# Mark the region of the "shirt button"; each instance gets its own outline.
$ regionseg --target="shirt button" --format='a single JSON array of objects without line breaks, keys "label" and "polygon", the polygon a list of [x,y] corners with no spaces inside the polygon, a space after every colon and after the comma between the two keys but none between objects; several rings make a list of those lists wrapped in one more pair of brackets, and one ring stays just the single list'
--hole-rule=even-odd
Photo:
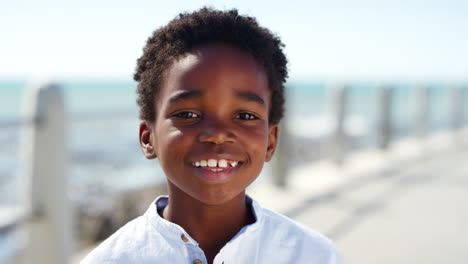
[{"label": "shirt button", "polygon": [[193,262],[193,264],[203,264],[203,262],[199,259],[195,259]]},{"label": "shirt button", "polygon": [[183,234],[182,233],[181,238],[183,242],[188,242],[189,241],[187,237]]}]

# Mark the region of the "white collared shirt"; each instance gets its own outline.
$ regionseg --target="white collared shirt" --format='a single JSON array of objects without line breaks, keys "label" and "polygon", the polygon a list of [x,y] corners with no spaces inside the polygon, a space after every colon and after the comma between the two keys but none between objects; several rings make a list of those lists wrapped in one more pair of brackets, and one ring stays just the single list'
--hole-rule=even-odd
[{"label": "white collared shirt", "polygon": [[[269,210],[260,207],[258,203],[247,197],[247,202],[251,204],[256,220],[255,222],[242,228],[237,235],[226,244],[215,257],[213,264],[250,264],[254,263],[277,264],[287,263],[314,264],[336,264],[341,263],[337,252],[332,242],[322,235],[286,217]],[[195,240],[181,227],[160,217],[158,210],[167,206],[168,200],[167,196],[160,196],[150,206],[144,215],[132,220],[103,242],[84,259],[80,264],[101,264],[110,263],[121,264],[125,263],[152,264],[190,264],[203,264],[207,263],[204,253]]]}]

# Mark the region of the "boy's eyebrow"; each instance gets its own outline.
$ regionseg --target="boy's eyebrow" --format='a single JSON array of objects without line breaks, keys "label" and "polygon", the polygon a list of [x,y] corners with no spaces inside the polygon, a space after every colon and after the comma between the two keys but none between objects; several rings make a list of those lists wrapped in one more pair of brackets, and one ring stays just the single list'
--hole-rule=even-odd
[{"label": "boy's eyebrow", "polygon": [[[194,98],[198,98],[202,96],[204,92],[197,90],[184,90],[176,93],[169,98],[169,103],[171,103],[172,104],[182,100],[186,100]],[[265,101],[258,95],[257,94],[252,92],[248,92],[236,91],[235,93],[237,97],[238,97],[244,100],[252,102],[256,102],[262,105],[265,105]]]},{"label": "boy's eyebrow", "polygon": [[241,98],[247,101],[251,101],[259,103],[263,105],[265,105],[265,101],[258,95],[256,93],[250,92],[246,92],[236,91],[236,96]]},{"label": "boy's eyebrow", "polygon": [[202,96],[202,92],[198,90],[185,90],[178,92],[170,97],[169,99],[169,103],[171,103],[171,104],[181,100],[185,100],[195,98],[201,97]]}]

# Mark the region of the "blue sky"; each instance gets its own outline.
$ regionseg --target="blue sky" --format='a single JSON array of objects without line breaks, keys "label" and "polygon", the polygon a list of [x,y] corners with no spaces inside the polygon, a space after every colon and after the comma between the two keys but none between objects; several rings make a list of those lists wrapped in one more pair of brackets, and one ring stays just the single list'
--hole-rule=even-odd
[{"label": "blue sky", "polygon": [[0,4],[0,78],[28,78],[32,77],[130,79],[144,43],[153,30],[166,23],[181,11],[195,10],[204,4],[223,9],[237,7],[241,13],[256,16],[260,24],[267,27],[280,36],[286,45],[286,51],[289,61],[291,79],[296,80],[377,78],[382,79],[419,79],[468,80],[468,1],[447,0],[443,1],[426,0],[388,1],[370,0],[350,1],[257,1],[253,0],[219,1],[145,1],[89,1],[60,1],[54,0],[32,1],[18,0]]}]

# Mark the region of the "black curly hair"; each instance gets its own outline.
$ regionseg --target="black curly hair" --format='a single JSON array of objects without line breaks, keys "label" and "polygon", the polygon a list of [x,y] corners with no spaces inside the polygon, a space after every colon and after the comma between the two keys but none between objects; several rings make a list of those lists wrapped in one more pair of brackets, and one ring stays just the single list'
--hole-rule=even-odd
[{"label": "black curly hair", "polygon": [[282,50],[284,46],[280,39],[267,29],[258,25],[256,19],[252,17],[239,15],[237,10],[221,11],[205,7],[192,13],[181,13],[167,25],[154,31],[143,49],[143,55],[138,59],[136,72],[133,77],[138,83],[137,91],[138,95],[137,103],[140,107],[140,120],[155,121],[154,102],[161,85],[164,71],[170,67],[172,62],[200,45],[214,43],[226,43],[239,48],[251,54],[259,64],[263,66],[267,75],[271,94],[271,108],[269,114],[269,124],[277,124],[281,120],[284,110],[284,84],[287,78],[287,60]]}]

